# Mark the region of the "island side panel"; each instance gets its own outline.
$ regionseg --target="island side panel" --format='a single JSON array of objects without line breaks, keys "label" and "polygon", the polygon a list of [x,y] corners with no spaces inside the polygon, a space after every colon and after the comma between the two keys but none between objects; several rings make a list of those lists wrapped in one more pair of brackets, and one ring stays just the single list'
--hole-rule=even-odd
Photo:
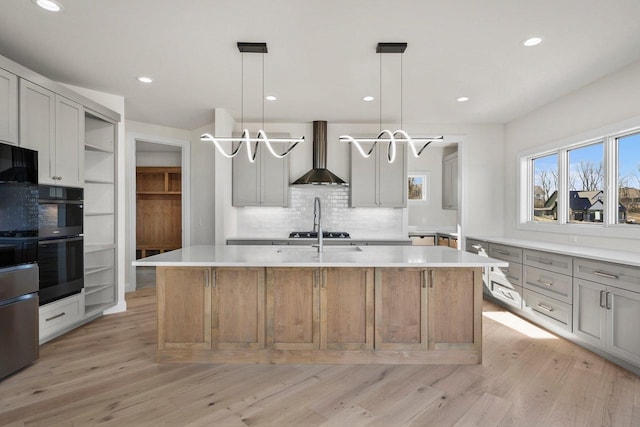
[{"label": "island side panel", "polygon": [[194,267],[157,267],[156,273],[158,313],[158,349],[211,349],[211,302],[210,269]]}]

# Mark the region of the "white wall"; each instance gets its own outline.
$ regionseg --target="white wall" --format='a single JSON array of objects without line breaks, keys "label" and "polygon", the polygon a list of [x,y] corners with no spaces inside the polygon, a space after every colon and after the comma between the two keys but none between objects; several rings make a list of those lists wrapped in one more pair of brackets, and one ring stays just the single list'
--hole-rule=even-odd
[{"label": "white wall", "polygon": [[567,243],[577,235],[577,243],[588,246],[639,251],[637,240],[621,238],[590,236],[579,232],[573,235],[556,233],[524,231],[517,228],[517,205],[518,201],[517,182],[517,152],[541,146],[560,145],[569,138],[578,136],[603,127],[635,117],[639,118],[637,122],[640,126],[640,60],[624,68],[561,98],[529,114],[507,124],[505,128],[505,159],[506,169],[504,190],[506,220],[504,234],[511,237],[560,243]]},{"label": "white wall", "polygon": [[174,152],[160,151],[136,151],[136,166],[145,167],[163,166],[164,167],[180,167],[182,163],[181,154],[179,151]]},{"label": "white wall", "polygon": [[215,163],[216,159],[214,145],[200,141],[200,134],[205,133],[214,133],[214,123],[195,130],[191,132],[191,175],[190,179],[192,196],[191,213],[191,220],[192,244],[213,244],[215,240],[216,205],[214,200],[216,179],[215,170]]}]

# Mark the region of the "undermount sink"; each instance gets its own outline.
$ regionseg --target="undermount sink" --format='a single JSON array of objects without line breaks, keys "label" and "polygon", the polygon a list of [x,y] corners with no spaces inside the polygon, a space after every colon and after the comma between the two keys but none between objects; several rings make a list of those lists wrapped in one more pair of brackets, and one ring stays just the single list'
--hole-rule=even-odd
[{"label": "undermount sink", "polygon": [[[362,248],[358,246],[328,246],[324,245],[322,253],[344,253],[363,252]],[[276,253],[309,252],[317,252],[317,247],[313,246],[282,246],[277,249]]]}]

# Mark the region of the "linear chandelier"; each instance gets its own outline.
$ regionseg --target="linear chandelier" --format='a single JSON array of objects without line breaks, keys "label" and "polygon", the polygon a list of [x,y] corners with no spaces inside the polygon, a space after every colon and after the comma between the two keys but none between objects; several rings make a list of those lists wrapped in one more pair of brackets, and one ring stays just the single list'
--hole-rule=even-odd
[{"label": "linear chandelier", "polygon": [[[393,163],[395,159],[397,150],[396,143],[406,143],[410,148],[413,155],[418,158],[429,144],[435,141],[442,141],[444,136],[416,137],[409,136],[407,132],[401,129],[393,131],[387,129],[381,130],[376,138],[357,138],[347,135],[343,135],[338,138],[342,142],[349,142],[353,144],[361,155],[365,158],[369,158],[372,154],[375,148],[378,143],[387,143],[387,159],[389,163]],[[400,53],[400,127],[402,128],[403,81],[402,70],[402,54],[406,51],[407,43],[378,43],[376,53],[380,54],[380,85],[379,94],[380,116],[380,129],[382,126],[382,53]],[[363,144],[367,144],[372,143],[368,151],[363,148]]]},{"label": "linear chandelier", "polygon": [[[200,136],[201,141],[213,143],[216,149],[224,156],[228,158],[232,158],[239,154],[243,145],[245,145],[248,159],[251,163],[255,162],[259,144],[264,144],[270,153],[277,158],[283,158],[289,154],[299,143],[304,141],[304,136],[297,138],[269,138],[264,130],[264,56],[268,51],[266,43],[260,42],[237,42],[238,50],[242,53],[242,59],[241,72],[242,76],[241,93],[241,126],[243,129],[241,137],[215,137],[209,133],[205,133]],[[258,130],[256,138],[251,138],[249,130],[244,127],[244,53],[262,53],[262,125],[263,129]],[[287,143],[292,144],[287,150],[282,153],[277,153],[271,143]],[[228,154],[223,147],[223,143],[238,144],[233,148]]]}]

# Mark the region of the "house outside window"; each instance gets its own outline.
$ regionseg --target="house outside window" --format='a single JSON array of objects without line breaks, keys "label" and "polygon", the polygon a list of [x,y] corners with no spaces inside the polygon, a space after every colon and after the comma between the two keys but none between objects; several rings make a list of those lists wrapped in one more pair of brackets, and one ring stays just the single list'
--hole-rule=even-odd
[{"label": "house outside window", "polygon": [[567,139],[552,145],[543,146],[519,154],[519,228],[528,230],[574,234],[587,234],[633,238],[640,238],[640,227],[636,227],[640,222],[640,119],[633,119],[584,134],[582,140]]}]

